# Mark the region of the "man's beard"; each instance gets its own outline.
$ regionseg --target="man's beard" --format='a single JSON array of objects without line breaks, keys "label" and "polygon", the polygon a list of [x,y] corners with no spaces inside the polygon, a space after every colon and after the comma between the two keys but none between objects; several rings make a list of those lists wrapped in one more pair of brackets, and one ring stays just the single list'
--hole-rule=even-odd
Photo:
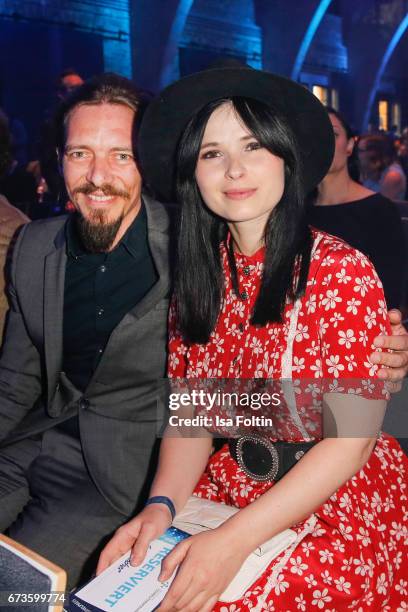
[{"label": "man's beard", "polygon": [[[93,210],[86,218],[80,214],[77,217],[77,227],[79,236],[83,246],[89,253],[101,253],[108,252],[112,246],[124,218],[123,214],[111,222],[107,222],[106,217],[106,211],[102,210]],[[73,195],[74,196],[80,193],[87,194],[93,193],[100,190],[105,195],[110,195],[119,196],[125,199],[129,199],[129,195],[126,191],[113,188],[111,185],[104,185],[98,188],[90,182],[74,190]]]},{"label": "man's beard", "polygon": [[115,239],[123,219],[123,215],[114,220],[109,223],[105,221],[105,211],[96,211],[86,218],[81,215],[77,215],[77,226],[79,237],[84,248],[91,253],[103,253],[109,251]]}]

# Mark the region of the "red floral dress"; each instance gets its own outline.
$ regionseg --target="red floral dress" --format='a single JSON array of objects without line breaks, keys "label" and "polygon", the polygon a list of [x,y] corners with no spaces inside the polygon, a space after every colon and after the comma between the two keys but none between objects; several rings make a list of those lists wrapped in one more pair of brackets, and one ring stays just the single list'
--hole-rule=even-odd
[{"label": "red floral dress", "polygon": [[[381,283],[368,259],[341,240],[314,230],[314,246],[305,296],[294,304],[287,303],[283,324],[269,324],[262,328],[251,325],[250,318],[260,284],[264,254],[262,250],[250,257],[236,254],[239,287],[244,299],[237,298],[232,287],[225,244],[220,247],[225,276],[225,294],[220,315],[215,329],[207,345],[185,345],[176,327],[174,308],[170,312],[169,376],[191,378],[279,378],[314,381],[331,379],[334,390],[359,393],[366,397],[381,397],[381,386],[373,380],[376,369],[369,361],[374,339],[380,332],[388,332],[386,309]],[[392,437],[382,433],[367,464],[308,518],[292,527],[298,534],[297,541],[277,557],[241,600],[229,603],[219,602],[214,609],[221,612],[237,612],[241,610],[275,610],[280,612],[339,611],[408,612],[408,574],[406,568],[408,529],[407,477],[408,461],[398,444]],[[273,483],[250,480],[231,456],[227,445],[212,456],[195,490],[195,495],[242,508],[264,493]],[[305,385],[296,403],[300,413],[305,401]],[[300,424],[297,439],[312,437]],[[315,392],[312,384],[306,386],[311,399]]]}]

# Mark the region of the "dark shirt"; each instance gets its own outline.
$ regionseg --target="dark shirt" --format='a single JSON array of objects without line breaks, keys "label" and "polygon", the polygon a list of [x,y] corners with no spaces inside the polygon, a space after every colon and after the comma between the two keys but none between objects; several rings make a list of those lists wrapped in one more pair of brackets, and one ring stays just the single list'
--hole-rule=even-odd
[{"label": "dark shirt", "polygon": [[74,385],[81,391],[85,390],[100,360],[112,332],[122,319],[143,297],[157,281],[157,274],[148,244],[146,211],[143,205],[140,212],[120,242],[111,252],[100,254],[91,254],[84,250],[77,234],[75,217],[70,218],[66,226],[67,256],[64,297],[63,340],[63,370]]},{"label": "dark shirt", "polygon": [[312,226],[341,238],[355,248],[367,255],[373,264],[382,282],[388,308],[400,307],[403,301],[406,260],[404,238],[402,224],[398,210],[392,201],[380,194],[375,194],[356,201],[334,205],[312,206],[308,209],[308,221]]}]

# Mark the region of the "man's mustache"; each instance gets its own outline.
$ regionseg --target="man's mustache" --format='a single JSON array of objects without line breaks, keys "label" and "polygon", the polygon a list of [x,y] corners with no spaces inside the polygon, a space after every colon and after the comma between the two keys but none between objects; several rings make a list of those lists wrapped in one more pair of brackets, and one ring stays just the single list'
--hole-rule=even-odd
[{"label": "man's mustache", "polygon": [[130,199],[130,195],[127,191],[116,188],[109,184],[104,184],[100,186],[97,186],[91,183],[87,183],[83,185],[78,187],[73,190],[73,196],[80,194],[90,195],[96,192],[101,193],[106,196],[116,196],[121,197],[125,199]]}]

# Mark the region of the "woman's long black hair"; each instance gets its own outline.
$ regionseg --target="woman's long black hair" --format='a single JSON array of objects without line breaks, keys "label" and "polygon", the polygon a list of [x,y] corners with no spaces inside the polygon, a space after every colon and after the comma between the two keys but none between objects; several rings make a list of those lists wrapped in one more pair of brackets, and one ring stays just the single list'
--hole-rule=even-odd
[{"label": "woman's long black hair", "polygon": [[[271,213],[266,225],[264,238],[266,250],[262,282],[251,320],[252,324],[263,326],[270,322],[282,322],[284,308],[287,299],[293,300],[301,296],[305,290],[310,260],[312,241],[305,217],[300,161],[297,151],[297,144],[287,121],[265,104],[251,98],[233,97],[211,102],[191,119],[181,138],[178,149],[176,183],[177,198],[181,207],[175,287],[178,326],[186,341],[192,343],[207,343],[219,316],[224,289],[224,278],[221,264],[220,243],[228,235],[228,227],[225,221],[210,211],[203,201],[195,179],[195,171],[205,127],[213,111],[224,103],[231,103],[240,119],[261,145],[284,160],[285,186],[283,196]],[[229,250],[229,261],[235,293],[239,296],[237,273],[232,249]]]}]

